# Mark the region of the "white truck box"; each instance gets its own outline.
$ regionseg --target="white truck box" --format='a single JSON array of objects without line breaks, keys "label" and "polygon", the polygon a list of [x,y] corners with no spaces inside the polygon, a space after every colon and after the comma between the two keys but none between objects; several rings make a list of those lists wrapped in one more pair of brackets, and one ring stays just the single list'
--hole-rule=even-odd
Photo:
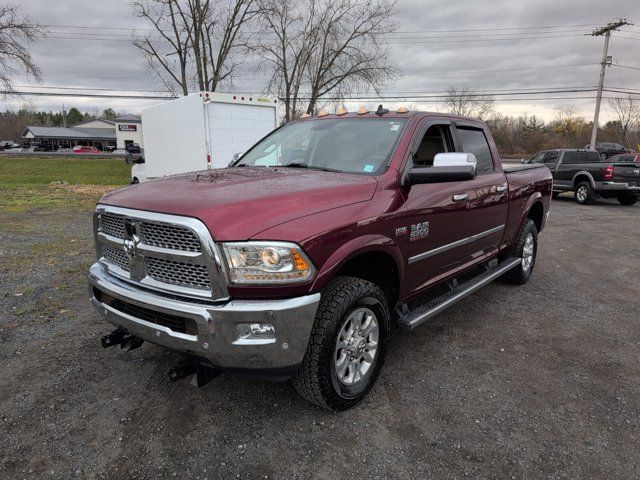
[{"label": "white truck box", "polygon": [[173,174],[217,168],[226,167],[236,154],[245,152],[260,139],[277,127],[277,102],[273,99],[259,96],[206,92],[192,94],[142,110],[142,125],[145,141],[144,157],[145,164],[133,166],[132,176],[142,181]]}]

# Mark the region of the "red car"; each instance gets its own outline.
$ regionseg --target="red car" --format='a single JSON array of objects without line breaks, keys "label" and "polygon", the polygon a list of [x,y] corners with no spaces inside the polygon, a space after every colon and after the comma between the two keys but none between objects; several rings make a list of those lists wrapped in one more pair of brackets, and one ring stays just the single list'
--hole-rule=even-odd
[{"label": "red car", "polygon": [[75,154],[98,154],[103,153],[95,147],[91,146],[78,146],[80,145],[73,147],[72,152]]}]

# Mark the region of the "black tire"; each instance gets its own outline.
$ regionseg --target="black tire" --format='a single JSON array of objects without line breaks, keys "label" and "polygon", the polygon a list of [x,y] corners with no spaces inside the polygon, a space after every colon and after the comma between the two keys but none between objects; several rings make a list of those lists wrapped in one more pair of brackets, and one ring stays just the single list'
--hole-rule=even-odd
[{"label": "black tire", "polygon": [[559,196],[561,192],[554,191],[553,193],[552,191],[552,198],[555,199]]},{"label": "black tire", "polygon": [[627,194],[622,194],[618,196],[617,197],[617,198],[620,204],[626,206],[631,206],[637,203],[638,199],[638,197],[633,195]]},{"label": "black tire", "polygon": [[134,177],[131,182],[132,185],[137,184],[141,183],[140,182],[138,178],[136,177]]},{"label": "black tire", "polygon": [[[373,386],[384,362],[385,351],[390,328],[390,316],[386,297],[377,285],[361,279],[350,277],[337,277],[330,282],[325,289],[318,309],[305,356],[293,381],[294,387],[303,398],[320,407],[331,411],[344,410],[352,407],[362,400]],[[378,343],[373,361],[368,370],[361,380],[353,385],[347,385],[340,380],[337,373],[334,359],[338,353],[337,341],[342,329],[350,315],[360,308],[366,308],[375,313],[378,326]]]},{"label": "black tire", "polygon": [[526,268],[524,260],[502,277],[504,281],[517,285],[522,285],[528,282],[531,277],[534,268],[537,255],[538,239],[538,232],[535,222],[528,218],[521,230],[515,245],[510,256],[523,259],[525,246],[528,238],[531,234],[533,241],[533,249],[531,263]]},{"label": "black tire", "polygon": [[593,189],[590,182],[580,182],[575,188],[574,197],[577,203],[581,205],[587,205],[593,203],[594,200],[593,195]]}]

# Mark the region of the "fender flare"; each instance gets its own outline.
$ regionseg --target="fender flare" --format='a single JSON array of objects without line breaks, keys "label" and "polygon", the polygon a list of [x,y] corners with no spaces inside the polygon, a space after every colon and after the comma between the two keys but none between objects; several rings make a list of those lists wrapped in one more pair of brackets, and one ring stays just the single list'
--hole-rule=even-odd
[{"label": "fender flare", "polygon": [[[543,212],[544,210],[544,204],[542,194],[539,192],[534,192],[527,200],[524,207],[522,211],[521,217],[519,221],[518,227],[515,231],[514,238],[510,239],[509,245],[512,245],[515,240],[520,232],[534,204],[540,202],[543,206]],[[543,226],[544,224],[544,214],[543,216]]]},{"label": "fender flare", "polygon": [[347,262],[356,257],[362,254],[376,252],[386,254],[392,258],[397,268],[400,283],[404,277],[405,264],[403,255],[397,244],[389,237],[382,235],[365,235],[360,237],[353,239],[339,247],[324,263],[322,267],[316,275],[311,290],[316,291],[322,290],[326,285]]},{"label": "fender flare", "polygon": [[579,176],[587,176],[589,179],[593,188],[595,189],[595,181],[593,177],[590,172],[584,171],[580,171],[575,174],[572,179],[572,187],[576,187],[576,178]]}]

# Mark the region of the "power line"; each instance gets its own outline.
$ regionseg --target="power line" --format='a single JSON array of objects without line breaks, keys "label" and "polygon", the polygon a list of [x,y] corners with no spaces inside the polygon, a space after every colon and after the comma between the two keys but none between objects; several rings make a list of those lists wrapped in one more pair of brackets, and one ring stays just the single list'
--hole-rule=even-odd
[{"label": "power line", "polygon": [[[477,29],[465,28],[459,28],[451,29],[448,27],[443,30],[441,25],[425,25],[422,31],[405,31],[399,30],[394,33],[406,33],[408,34],[423,33],[427,30],[446,33],[457,32],[472,32],[495,31],[533,30],[555,29],[562,28],[560,29],[579,27],[592,27],[600,24],[571,24],[567,25],[554,25],[540,26],[518,27],[485,27]],[[49,28],[63,28],[99,30],[132,31],[144,31],[157,32],[156,29],[132,26],[126,27],[122,26],[114,27],[104,27],[89,25],[74,25],[52,24],[42,24],[41,26]],[[253,33],[261,33],[259,32],[250,32]],[[169,32],[169,30],[164,31]]]},{"label": "power line", "polygon": [[635,70],[640,70],[640,68],[636,67],[623,65],[617,64],[612,64],[618,67],[623,68]]},{"label": "power line", "polygon": [[571,64],[547,66],[542,66],[522,67],[488,70],[462,71],[438,72],[434,72],[415,74],[403,74],[400,76],[430,76],[447,75],[464,74],[487,73],[493,73],[517,71],[563,68],[578,67],[591,66],[600,65],[597,63],[591,63],[589,64]]}]

